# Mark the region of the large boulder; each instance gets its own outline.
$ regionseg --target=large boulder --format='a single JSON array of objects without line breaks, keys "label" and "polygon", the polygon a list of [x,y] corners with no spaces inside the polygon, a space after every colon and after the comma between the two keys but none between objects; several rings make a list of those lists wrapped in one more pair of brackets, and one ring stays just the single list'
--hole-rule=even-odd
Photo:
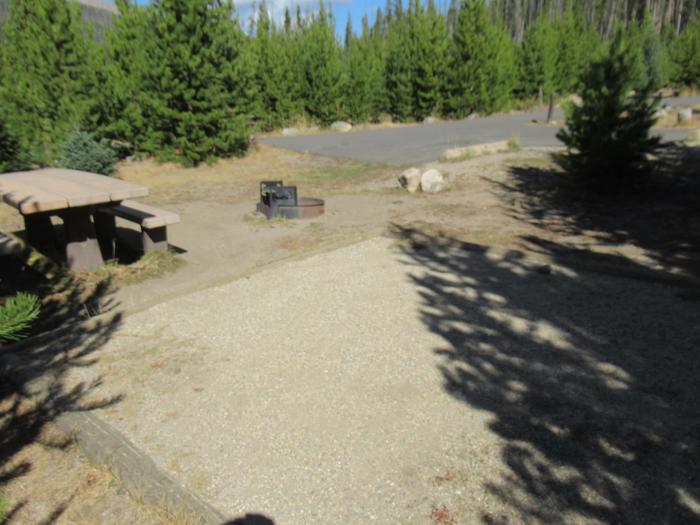
[{"label": "large boulder", "polygon": [[341,132],[347,132],[351,130],[353,126],[349,123],[344,121],[336,121],[331,124],[330,128],[334,131]]},{"label": "large boulder", "polygon": [[684,125],[689,125],[692,121],[692,108],[683,108],[678,110],[678,123]]},{"label": "large boulder", "polygon": [[448,187],[447,181],[443,175],[436,169],[429,169],[421,175],[421,183],[420,183],[422,191],[429,193],[435,193],[443,191]]},{"label": "large boulder", "polygon": [[420,188],[421,184],[421,173],[419,169],[415,168],[409,168],[402,173],[399,177],[398,180],[401,186],[409,191],[409,192],[414,193]]}]

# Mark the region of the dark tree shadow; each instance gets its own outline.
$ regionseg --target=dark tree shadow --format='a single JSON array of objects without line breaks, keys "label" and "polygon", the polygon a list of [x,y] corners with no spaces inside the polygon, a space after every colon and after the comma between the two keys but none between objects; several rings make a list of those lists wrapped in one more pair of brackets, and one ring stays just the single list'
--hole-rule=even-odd
[{"label": "dark tree shadow", "polygon": [[[90,282],[64,271],[59,267],[28,252],[19,257],[0,257],[0,301],[19,291],[32,292],[40,298],[42,305],[40,318],[35,322],[26,340],[12,345],[0,343],[0,485],[25,474],[32,468],[31,463],[22,459],[25,448],[36,442],[56,448],[65,448],[72,444],[70,437],[47,442],[41,437],[47,425],[65,412],[101,408],[119,402],[121,396],[103,398],[97,393],[101,383],[100,379],[87,383],[68,383],[67,377],[72,368],[93,366],[96,362],[95,352],[107,343],[121,323],[121,314],[113,312],[116,306],[110,297],[112,287],[108,281]],[[54,522],[69,507],[71,497],[48,513],[48,522]],[[7,517],[8,521],[29,503],[25,501],[12,501]]]},{"label": "dark tree shadow", "polygon": [[[511,216],[537,226],[539,233],[522,238],[525,247],[555,257],[565,256],[582,257],[596,255],[607,248],[625,245],[636,247],[649,262],[644,265],[673,276],[682,275],[700,278],[700,179],[697,168],[700,158],[700,149],[689,148],[668,144],[661,150],[655,171],[647,178],[632,186],[624,193],[608,197],[587,192],[583,186],[556,169],[522,166],[511,167],[509,183],[496,183],[498,193],[507,201]],[[612,262],[638,264],[623,253],[606,257]]]},{"label": "dark tree shadow", "polygon": [[[693,303],[680,300],[675,289],[665,285],[570,271],[556,267],[546,272],[516,252],[497,257],[480,247],[407,227],[393,226],[406,264],[417,269],[410,274],[423,303],[419,314],[425,326],[443,340],[437,349],[446,391],[469,406],[490,413],[490,431],[506,442],[501,451],[504,474],[486,474],[485,487],[500,500],[504,523],[540,523],[677,524],[700,523],[700,312]],[[483,509],[483,523],[493,523],[492,509]]]},{"label": "dark tree shadow", "polygon": [[225,522],[223,525],[274,525],[274,521],[266,516],[259,514],[245,514],[244,516]]}]

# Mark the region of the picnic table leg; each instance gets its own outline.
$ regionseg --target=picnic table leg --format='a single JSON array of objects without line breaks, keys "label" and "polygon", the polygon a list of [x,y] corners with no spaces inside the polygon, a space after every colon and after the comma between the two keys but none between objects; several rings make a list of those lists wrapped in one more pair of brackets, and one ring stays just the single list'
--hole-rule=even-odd
[{"label": "picnic table leg", "polygon": [[142,228],[142,240],[144,253],[149,253],[155,251],[167,251],[168,247],[167,235],[167,231],[165,226],[161,227],[153,228]]},{"label": "picnic table leg", "polygon": [[62,213],[66,234],[66,259],[69,269],[76,271],[96,269],[104,263],[99,244],[96,237],[94,225],[91,220],[91,210],[86,208],[76,208],[67,210]]},{"label": "picnic table leg", "polygon": [[23,215],[27,242],[31,245],[39,247],[56,246],[56,237],[54,227],[48,214],[42,213]]},{"label": "picnic table leg", "polygon": [[97,211],[94,214],[94,220],[96,232],[102,255],[105,260],[114,259],[116,256],[116,219],[113,214]]}]

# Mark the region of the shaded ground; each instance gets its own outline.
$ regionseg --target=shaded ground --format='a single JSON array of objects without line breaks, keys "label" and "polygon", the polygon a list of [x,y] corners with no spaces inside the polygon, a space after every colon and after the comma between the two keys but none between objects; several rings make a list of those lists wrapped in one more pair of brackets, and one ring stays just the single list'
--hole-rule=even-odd
[{"label": "shaded ground", "polygon": [[[8,502],[7,523],[16,524],[97,524],[110,523],[135,524],[151,524],[168,523],[165,515],[159,515],[160,511],[137,505],[131,497],[121,490],[119,481],[104,469],[90,465],[80,454],[70,437],[62,433],[50,424],[45,424],[32,444],[28,444],[14,456],[14,462],[26,466],[26,472],[21,475],[4,481],[0,490]],[[3,396],[4,404],[12,401],[7,396]],[[32,410],[22,401],[25,405],[21,410]]]}]

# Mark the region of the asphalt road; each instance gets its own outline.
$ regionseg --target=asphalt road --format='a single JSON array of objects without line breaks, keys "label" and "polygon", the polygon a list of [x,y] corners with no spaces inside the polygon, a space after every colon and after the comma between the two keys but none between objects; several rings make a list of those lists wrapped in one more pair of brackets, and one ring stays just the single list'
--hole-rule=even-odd
[{"label": "asphalt road", "polygon": [[[347,133],[329,133],[291,137],[261,137],[260,142],[288,149],[337,158],[350,159],[366,162],[396,164],[411,164],[429,162],[439,159],[444,150],[452,147],[505,140],[517,135],[523,147],[556,147],[562,145],[556,138],[557,128],[533,124],[533,120],[542,121],[547,117],[543,111],[509,115],[502,115],[479,118],[368,131],[355,131]],[[700,97],[665,98],[664,105],[694,105],[700,103]],[[680,140],[687,135],[687,130],[658,130],[665,140]],[[560,120],[564,117],[558,111],[554,118]]]}]

